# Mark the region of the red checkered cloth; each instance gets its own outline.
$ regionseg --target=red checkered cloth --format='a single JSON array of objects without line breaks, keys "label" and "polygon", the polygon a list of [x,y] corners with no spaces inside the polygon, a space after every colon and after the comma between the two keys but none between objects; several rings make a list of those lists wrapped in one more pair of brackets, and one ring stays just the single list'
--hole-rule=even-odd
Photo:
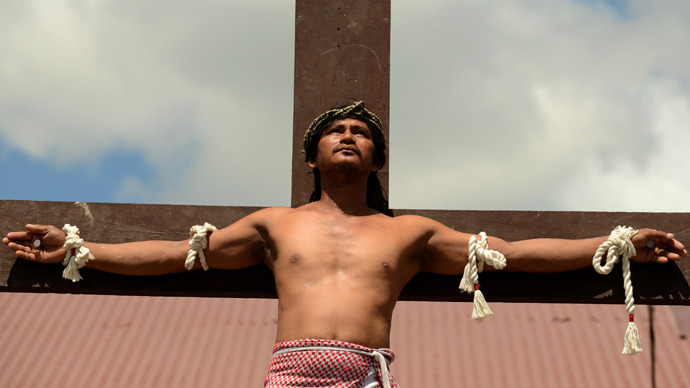
[{"label": "red checkered cloth", "polygon": [[[382,388],[395,388],[399,386],[389,374],[388,366],[396,357],[390,349],[373,349],[355,344],[341,341],[314,339],[303,339],[295,341],[279,342],[274,345],[272,362],[264,386],[266,388],[296,388],[300,387],[325,388],[362,388],[371,371],[376,371],[377,381],[372,385],[367,385],[367,388],[377,387]],[[389,384],[382,383],[387,376]]]}]

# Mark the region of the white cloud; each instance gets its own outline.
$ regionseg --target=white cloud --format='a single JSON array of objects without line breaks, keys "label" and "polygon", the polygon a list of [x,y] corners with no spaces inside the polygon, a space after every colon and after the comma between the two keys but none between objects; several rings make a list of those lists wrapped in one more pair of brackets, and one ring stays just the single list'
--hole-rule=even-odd
[{"label": "white cloud", "polygon": [[[248,2],[196,1],[37,1],[3,2],[0,12],[0,50],[3,54],[0,64],[0,128],[4,149],[18,149],[34,157],[67,167],[97,161],[113,149],[124,148],[141,152],[158,173],[151,182],[141,182],[137,192],[153,201],[228,203],[226,189],[230,186],[249,192],[260,191],[267,195],[246,194],[238,199],[242,204],[261,204],[288,203],[292,101],[293,24],[294,3],[259,1]],[[277,182],[271,191],[266,190],[265,180]],[[286,166],[285,172],[275,166],[276,159]],[[198,195],[200,187],[211,187],[202,195]]]},{"label": "white cloud", "polygon": [[[677,64],[689,62],[690,52],[686,49],[690,28],[686,22],[690,7],[682,2],[631,2],[625,18],[605,6],[589,6],[581,2],[526,1],[516,2],[436,2],[432,10],[401,2],[393,3],[392,78],[391,200],[394,207],[485,209],[684,211],[689,209],[690,184],[681,178],[690,168],[675,140],[686,137],[681,118],[688,113],[690,69]],[[659,160],[669,163],[667,169],[658,169]],[[673,188],[663,193],[651,186]]]},{"label": "white cloud", "polygon": [[[624,11],[609,9],[603,2],[528,0],[501,2],[436,0],[422,4],[395,0],[392,5],[391,196],[393,207],[418,208],[582,210],[688,210],[690,188],[685,177],[690,166],[681,146],[688,143],[687,125],[690,100],[690,55],[685,43],[690,40],[690,6],[683,2],[630,1]],[[0,153],[16,149],[65,168],[94,162],[116,149],[140,152],[155,174],[149,181],[132,176],[123,182],[118,199],[144,198],[149,202],[260,205],[288,204],[289,199],[294,29],[294,3],[267,1],[238,2],[175,0],[107,1],[29,1],[0,2]]]}]

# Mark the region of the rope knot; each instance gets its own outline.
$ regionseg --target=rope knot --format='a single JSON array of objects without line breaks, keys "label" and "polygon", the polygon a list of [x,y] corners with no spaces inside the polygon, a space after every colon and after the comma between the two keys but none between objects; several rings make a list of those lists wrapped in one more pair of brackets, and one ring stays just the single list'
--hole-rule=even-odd
[{"label": "rope knot", "polygon": [[63,278],[71,280],[74,282],[80,281],[82,278],[79,272],[79,269],[83,268],[89,260],[93,260],[94,258],[89,249],[83,246],[84,241],[79,235],[79,229],[75,226],[66,223],[62,229],[66,234],[63,248],[66,252],[65,259],[64,257],[62,264],[66,267],[63,271]]},{"label": "rope knot", "polygon": [[191,239],[189,243],[190,248],[185,261],[185,266],[189,271],[193,268],[196,257],[199,256],[202,267],[205,271],[209,270],[203,250],[207,248],[208,244],[207,235],[209,232],[216,231],[217,227],[205,222],[203,226],[195,225],[190,228],[190,235]]},{"label": "rope knot", "polygon": [[[595,253],[592,263],[595,271],[601,274],[609,274],[618,261],[622,261],[626,309],[629,315],[629,321],[625,336],[623,354],[635,354],[642,351],[637,328],[634,322],[635,309],[630,268],[630,258],[636,255],[636,250],[632,242],[632,238],[638,231],[632,227],[618,226],[612,232],[606,242],[602,243]],[[604,265],[602,265],[602,260],[606,253],[606,259]]]},{"label": "rope knot", "polygon": [[499,252],[488,249],[488,238],[485,232],[480,232],[481,241],[477,240],[476,236],[471,236],[468,248],[469,261],[465,268],[459,287],[463,291],[469,293],[474,293],[474,301],[472,319],[480,319],[493,314],[485,300],[482,292],[479,288],[478,278],[478,274],[482,272],[485,263],[496,269],[503,269],[506,265],[506,260],[504,255]]}]

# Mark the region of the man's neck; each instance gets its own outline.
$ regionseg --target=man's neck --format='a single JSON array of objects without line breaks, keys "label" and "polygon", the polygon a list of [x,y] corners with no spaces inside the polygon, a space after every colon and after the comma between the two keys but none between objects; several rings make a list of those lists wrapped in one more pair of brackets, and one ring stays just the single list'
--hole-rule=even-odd
[{"label": "man's neck", "polygon": [[329,209],[336,210],[347,215],[370,215],[377,212],[367,206],[367,191],[366,180],[361,181],[337,182],[326,182],[322,181],[321,197],[318,202],[319,206],[323,206]]}]

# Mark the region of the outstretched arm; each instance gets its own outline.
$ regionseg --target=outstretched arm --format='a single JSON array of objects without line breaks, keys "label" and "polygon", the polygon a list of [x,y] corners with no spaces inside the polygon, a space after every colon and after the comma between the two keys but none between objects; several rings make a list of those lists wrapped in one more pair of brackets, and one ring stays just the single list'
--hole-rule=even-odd
[{"label": "outstretched arm", "polygon": [[[159,275],[187,271],[184,265],[189,249],[189,239],[178,241],[146,241],[117,244],[107,244],[87,242],[83,245],[90,250],[95,259],[88,262],[87,267],[113,273],[129,275]],[[263,262],[265,250],[261,249],[265,243],[259,230],[262,217],[256,216],[258,212],[242,219],[223,229],[208,234],[209,245],[204,251],[209,267],[228,269],[239,269]],[[48,225],[26,225],[26,231],[11,232],[3,239],[3,243],[16,252],[17,256],[23,259],[43,263],[59,263],[65,258],[63,246],[65,242],[65,233],[56,227]],[[199,260],[197,260],[194,268],[200,268]]]},{"label": "outstretched arm", "polygon": [[[489,249],[498,251],[506,257],[507,264],[504,271],[523,272],[560,272],[584,268],[592,265],[592,259],[598,247],[607,240],[608,236],[574,240],[541,238],[512,242],[508,242],[497,237],[488,236]],[[429,237],[425,253],[425,271],[446,274],[461,274],[468,260],[468,246],[471,235],[458,232],[434,221],[428,220],[426,227],[430,228]],[[631,260],[639,262],[650,262],[663,263],[677,260],[688,254],[685,248],[672,234],[652,229],[641,229],[632,239],[638,254]],[[647,245],[648,241],[655,243],[650,249]]]},{"label": "outstretched arm", "polygon": [[[587,239],[538,239],[526,240],[509,243],[497,238],[488,237],[489,247],[505,254],[507,260],[506,270],[517,272],[560,272],[584,268],[592,265],[592,258],[601,244],[608,240],[608,236],[603,236]],[[688,254],[683,245],[672,234],[662,231],[645,228],[639,230],[637,234],[631,239],[637,253],[631,260],[637,262],[665,263],[669,261],[675,261]]]},{"label": "outstretched arm", "polygon": [[[87,263],[88,267],[108,272],[129,275],[157,275],[184,271],[184,262],[188,246],[185,241],[143,241],[139,242],[116,244],[106,244],[85,242],[84,246],[89,249],[95,258]],[[40,225],[30,224],[25,226],[26,230],[8,233],[3,242],[16,253],[19,258],[40,263],[61,263],[65,257],[66,251],[62,248],[66,240],[66,234],[60,229],[51,225]],[[181,269],[176,265],[181,263]]]}]

